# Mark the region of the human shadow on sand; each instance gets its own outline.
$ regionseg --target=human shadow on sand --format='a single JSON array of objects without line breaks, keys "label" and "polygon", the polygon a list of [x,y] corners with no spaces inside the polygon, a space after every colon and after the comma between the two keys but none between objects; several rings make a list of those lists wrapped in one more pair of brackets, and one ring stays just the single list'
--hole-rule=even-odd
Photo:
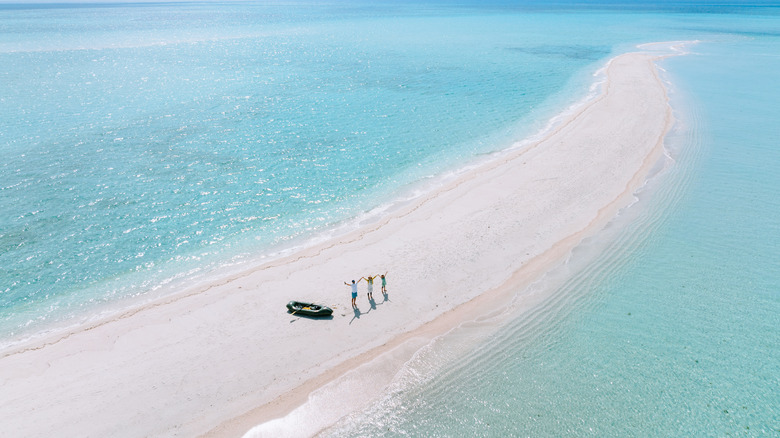
[{"label": "human shadow on sand", "polygon": [[[352,323],[355,319],[359,319],[363,314],[359,308],[357,307],[353,307],[354,316],[353,317],[349,324],[351,325]],[[366,314],[368,313],[367,311]]]},{"label": "human shadow on sand", "polygon": [[354,315],[349,324],[352,324],[356,319],[360,319],[360,317],[369,313],[373,310],[376,310],[378,305],[381,305],[387,302],[390,302],[389,296],[387,293],[383,293],[383,301],[378,303],[376,301],[373,297],[367,299],[370,307],[368,311],[363,312],[357,307],[353,307]]}]

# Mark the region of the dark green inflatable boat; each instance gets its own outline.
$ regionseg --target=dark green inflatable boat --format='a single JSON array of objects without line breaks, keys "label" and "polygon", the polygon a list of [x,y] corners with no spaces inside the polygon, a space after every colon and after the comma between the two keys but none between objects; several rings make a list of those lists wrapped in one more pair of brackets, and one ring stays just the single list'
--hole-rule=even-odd
[{"label": "dark green inflatable boat", "polygon": [[332,314],[332,309],[326,306],[321,305],[312,303],[301,302],[297,301],[290,301],[287,305],[288,311],[294,314],[312,316],[328,316]]}]

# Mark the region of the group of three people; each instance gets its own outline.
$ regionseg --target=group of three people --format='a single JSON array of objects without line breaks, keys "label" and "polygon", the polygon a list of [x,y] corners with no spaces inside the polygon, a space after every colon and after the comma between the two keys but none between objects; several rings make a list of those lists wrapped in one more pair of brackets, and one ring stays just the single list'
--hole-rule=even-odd
[{"label": "group of three people", "polygon": [[352,302],[353,309],[356,305],[357,291],[357,286],[360,281],[366,280],[367,284],[367,296],[369,300],[373,300],[373,283],[376,277],[380,277],[381,281],[381,290],[384,295],[386,292],[386,278],[387,272],[384,274],[365,277],[361,277],[357,282],[353,279],[351,284],[344,282],[345,285],[351,286]]}]

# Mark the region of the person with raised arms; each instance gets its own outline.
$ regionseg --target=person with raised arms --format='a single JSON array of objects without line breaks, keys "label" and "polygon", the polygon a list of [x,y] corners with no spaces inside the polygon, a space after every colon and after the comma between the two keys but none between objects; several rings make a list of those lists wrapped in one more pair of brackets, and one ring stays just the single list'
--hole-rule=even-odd
[{"label": "person with raised arms", "polygon": [[361,277],[361,279],[356,282],[354,279],[351,284],[344,282],[345,285],[351,286],[352,306],[354,308],[358,306],[356,306],[357,290],[357,285],[362,279]]}]

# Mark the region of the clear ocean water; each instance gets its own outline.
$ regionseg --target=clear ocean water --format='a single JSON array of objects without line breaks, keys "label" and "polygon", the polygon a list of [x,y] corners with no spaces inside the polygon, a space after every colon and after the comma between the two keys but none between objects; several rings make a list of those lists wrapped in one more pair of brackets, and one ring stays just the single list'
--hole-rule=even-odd
[{"label": "clear ocean water", "polygon": [[[690,2],[604,3],[598,8],[563,2],[547,7],[544,2],[286,2],[113,3],[36,5],[0,3],[0,329],[0,345],[8,345],[56,326],[84,321],[100,313],[237,270],[366,221],[435,183],[437,178],[540,132],[551,118],[588,95],[595,73],[610,57],[651,41],[698,40],[690,54],[661,62],[679,122],[667,144],[673,164],[661,171],[608,231],[574,253],[570,264],[549,275],[555,298],[529,317],[504,320],[470,332],[465,327],[420,353],[398,377],[386,397],[339,421],[325,435],[354,436],[671,436],[780,435],[780,179],[777,175],[780,131],[780,9],[772,1],[732,7]],[[448,349],[460,337],[474,340],[469,348]]]}]

